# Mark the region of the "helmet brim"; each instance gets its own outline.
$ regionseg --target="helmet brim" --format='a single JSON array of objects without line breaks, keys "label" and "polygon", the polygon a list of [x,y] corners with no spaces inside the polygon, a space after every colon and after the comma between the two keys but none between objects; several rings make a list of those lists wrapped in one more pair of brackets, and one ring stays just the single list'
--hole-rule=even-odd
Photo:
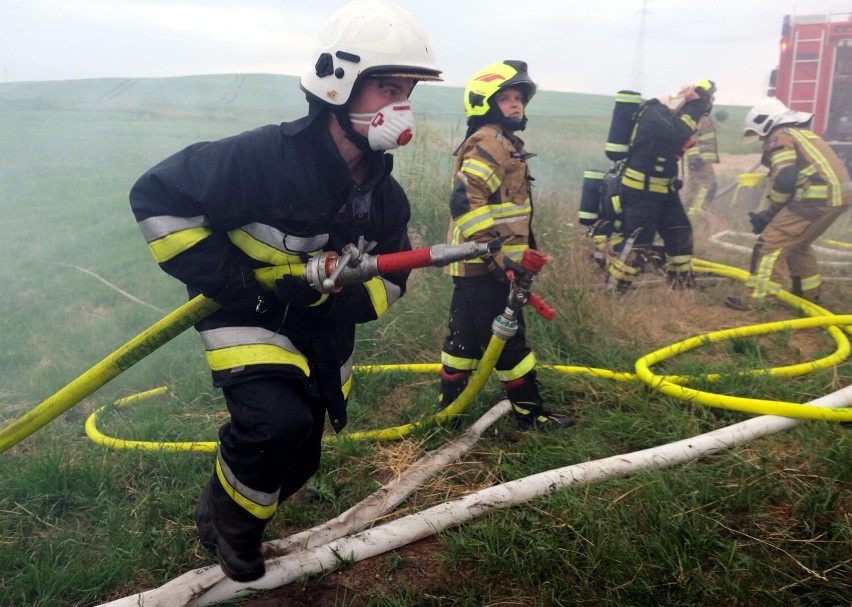
[{"label": "helmet brim", "polygon": [[402,68],[385,70],[379,69],[366,71],[361,77],[374,78],[378,78],[382,77],[389,78],[410,78],[419,81],[433,81],[440,82],[444,79],[440,76],[440,72],[426,72]]}]

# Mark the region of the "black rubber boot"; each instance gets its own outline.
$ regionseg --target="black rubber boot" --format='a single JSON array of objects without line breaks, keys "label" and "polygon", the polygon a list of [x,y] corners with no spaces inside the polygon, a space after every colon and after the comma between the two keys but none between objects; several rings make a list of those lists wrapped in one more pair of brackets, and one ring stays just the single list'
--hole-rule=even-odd
[{"label": "black rubber boot", "polygon": [[[226,494],[217,478],[207,483],[201,497],[206,499],[206,505],[197,508],[196,522],[202,542],[214,540],[218,559],[224,573],[231,579],[238,582],[247,582],[255,580],[263,576],[265,572],[265,565],[261,550],[263,534],[267,521],[254,516],[240,506]],[[210,529],[212,533],[206,532],[206,539],[202,534],[198,513],[200,510],[202,514],[209,513]]]},{"label": "black rubber boot", "polygon": [[555,413],[550,411],[543,406],[535,378],[535,373],[531,372],[519,379],[504,383],[507,395],[512,405],[518,429],[523,432],[534,430],[539,431],[546,431],[559,428],[566,428],[575,425],[575,420],[571,415]]},{"label": "black rubber boot", "polygon": [[212,524],[211,488],[212,478],[204,486],[198,499],[195,516],[195,522],[198,535],[202,546],[213,555],[216,555],[218,536]]}]

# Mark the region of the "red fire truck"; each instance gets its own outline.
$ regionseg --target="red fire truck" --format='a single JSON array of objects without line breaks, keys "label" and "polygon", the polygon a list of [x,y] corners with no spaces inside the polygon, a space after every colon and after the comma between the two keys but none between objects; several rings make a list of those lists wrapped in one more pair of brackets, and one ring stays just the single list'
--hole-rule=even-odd
[{"label": "red fire truck", "polygon": [[807,15],[785,15],[783,22],[780,44],[780,56],[778,66],[771,74],[768,94],[784,102],[790,109],[812,113],[814,117],[811,128],[826,139],[852,170],[852,13]]}]

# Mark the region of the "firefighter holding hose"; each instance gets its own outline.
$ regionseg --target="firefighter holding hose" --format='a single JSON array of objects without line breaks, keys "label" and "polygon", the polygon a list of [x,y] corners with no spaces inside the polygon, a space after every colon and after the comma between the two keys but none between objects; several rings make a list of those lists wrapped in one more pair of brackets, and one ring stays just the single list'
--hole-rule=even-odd
[{"label": "firefighter holding hose", "polygon": [[193,144],[148,170],[133,186],[129,202],[150,249],[162,269],[185,284],[191,298],[200,293],[214,300],[222,308],[197,324],[215,385],[222,389],[231,420],[219,429],[220,445],[213,472],[197,503],[196,524],[202,544],[215,552],[226,575],[239,583],[255,580],[266,572],[261,547],[264,529],[281,502],[298,490],[318,469],[325,415],[337,432],[346,424],[346,401],[350,391],[355,325],[379,318],[404,293],[408,271],[378,276],[328,295],[292,275],[280,278],[269,292],[253,276],[257,268],[301,263],[326,251],[339,251],[349,243],[371,241],[375,255],[411,250],[407,229],[411,209],[405,191],[391,175],[393,157],[385,152],[410,141],[413,121],[409,96],[417,82],[442,80],[428,38],[410,14],[385,0],[359,0],[343,6],[329,19],[318,41],[314,61],[299,82],[308,99],[308,115],[296,121],[261,127],[223,140]]},{"label": "firefighter holding hose", "polygon": [[[450,243],[502,241],[502,249],[487,259],[478,259],[450,264],[449,268],[454,284],[448,327],[449,331],[443,345],[439,410],[446,408],[459,396],[476,368],[491,337],[491,323],[505,308],[513,273],[518,276],[525,271],[520,265],[526,248],[536,248],[531,226],[533,210],[530,173],[526,161],[535,154],[527,153],[517,132],[524,130],[527,120],[525,109],[537,90],[523,61],[507,60],[489,65],[475,74],[466,85],[463,97],[468,126],[465,140],[455,152],[454,183],[449,202],[451,218],[448,239]],[[520,314],[518,331],[507,341],[494,369],[511,402],[518,427],[522,431],[554,428],[573,425],[573,417],[552,412],[543,405],[536,381],[536,357],[526,342],[523,318]]]}]

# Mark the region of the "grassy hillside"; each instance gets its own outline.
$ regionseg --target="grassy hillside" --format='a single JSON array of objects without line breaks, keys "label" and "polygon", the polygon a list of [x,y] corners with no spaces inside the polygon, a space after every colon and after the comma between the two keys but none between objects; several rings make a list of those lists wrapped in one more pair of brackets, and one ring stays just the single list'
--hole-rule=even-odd
[{"label": "grassy hillside", "polygon": [[[479,605],[848,605],[852,568],[852,443],[848,425],[809,421],[793,430],[675,467],[565,491],[490,515],[417,545],[365,562],[301,581],[267,597],[283,605],[409,606]],[[141,172],[186,145],[301,116],[306,105],[295,78],[269,75],[218,75],[167,79],[116,79],[0,84],[0,279],[0,427],[19,417],[185,301],[185,290],[155,265],[126,203],[128,191]],[[720,303],[740,286],[731,280],[706,278],[696,292],[668,292],[653,275],[642,277],[645,287],[621,299],[610,298],[588,258],[589,244],[574,226],[583,169],[609,165],[603,155],[612,98],[540,91],[529,108],[528,147],[536,183],[536,234],[550,261],[534,287],[559,314],[552,323],[528,315],[530,338],[540,360],[543,393],[554,410],[573,410],[579,423],[573,430],[540,436],[520,435],[510,419],[501,420],[466,458],[417,491],[399,510],[407,514],[477,489],[554,468],[660,445],[747,419],[746,414],[673,399],[634,381],[620,381],[555,365],[631,373],[638,357],[697,334],[798,316],[786,308],[734,314]],[[212,388],[198,337],[188,330],[0,457],[0,607],[94,605],[161,585],[177,575],[213,562],[196,541],[192,517],[198,491],[210,472],[211,454],[113,450],[94,443],[83,432],[90,413],[123,397],[164,385],[169,393],[127,408],[107,408],[97,426],[108,436],[149,441],[213,441],[226,413],[220,392]],[[852,383],[844,336],[813,328],[709,345],[661,364],[664,373],[691,376],[690,386],[720,394],[803,403]],[[320,473],[276,514],[267,537],[284,537],[338,515],[456,433],[432,427],[404,441],[336,444],[327,448]],[[419,247],[445,240],[451,155],[464,133],[459,88],[419,86],[412,99],[418,123],[414,142],[396,153],[395,173],[413,200],[412,238]],[[451,287],[441,270],[414,271],[407,294],[382,321],[359,328],[357,364],[438,361]],[[388,427],[423,417],[433,412],[438,381],[430,374],[358,374],[350,406],[350,431]],[[743,251],[720,247],[710,238],[723,230],[744,231],[748,202],[732,203],[728,192],[695,221],[698,257],[745,268],[752,239],[735,236]],[[746,108],[730,107],[719,137],[726,162],[718,168],[722,188],[754,164],[756,148],[740,142],[739,130]],[[846,257],[824,257],[825,307],[836,313],[852,314]],[[737,374],[820,359],[839,349],[839,362],[795,378]],[[470,408],[479,416],[498,398],[498,386],[491,381]],[[829,233],[836,240],[850,241],[848,217]]]}]

